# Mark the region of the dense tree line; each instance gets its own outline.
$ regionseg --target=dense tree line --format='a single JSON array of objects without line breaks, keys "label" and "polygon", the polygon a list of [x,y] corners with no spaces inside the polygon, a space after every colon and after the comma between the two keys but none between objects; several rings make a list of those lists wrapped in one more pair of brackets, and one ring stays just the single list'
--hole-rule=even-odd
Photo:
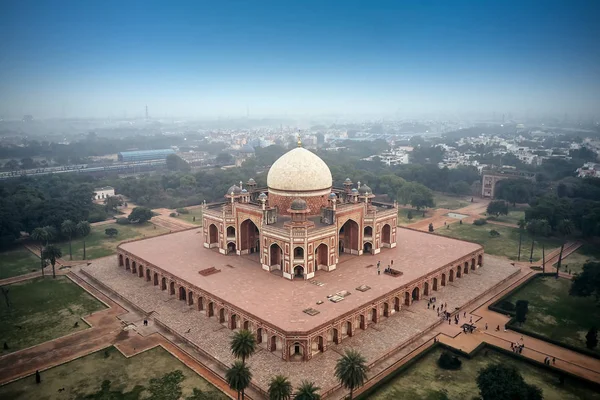
[{"label": "dense tree line", "polygon": [[86,220],[93,209],[92,199],[94,185],[89,183],[89,177],[66,174],[60,175],[51,175],[38,178],[22,178],[6,181],[0,187],[0,240],[0,246],[7,247],[20,237],[22,232],[32,233],[35,228],[49,226],[54,228],[57,232],[61,232],[61,225],[65,220],[78,221]]}]

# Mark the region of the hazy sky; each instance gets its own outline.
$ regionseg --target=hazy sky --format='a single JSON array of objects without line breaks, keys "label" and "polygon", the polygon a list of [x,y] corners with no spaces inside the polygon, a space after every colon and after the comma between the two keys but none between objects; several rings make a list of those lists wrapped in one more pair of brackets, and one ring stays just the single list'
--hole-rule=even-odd
[{"label": "hazy sky", "polygon": [[36,117],[142,115],[146,103],[154,116],[244,116],[248,105],[251,115],[345,112],[435,112],[476,111],[517,112],[521,111],[596,112],[600,109],[600,1],[503,0],[439,1],[306,1],[186,1],[4,0],[0,2],[0,117],[19,117],[29,112]]}]

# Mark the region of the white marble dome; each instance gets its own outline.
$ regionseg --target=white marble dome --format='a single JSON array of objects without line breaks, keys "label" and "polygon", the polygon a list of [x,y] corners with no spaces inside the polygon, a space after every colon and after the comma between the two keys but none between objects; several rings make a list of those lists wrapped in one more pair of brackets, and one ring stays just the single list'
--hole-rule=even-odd
[{"label": "white marble dome", "polygon": [[268,173],[267,180],[267,186],[271,189],[279,191],[306,192],[317,191],[332,188],[332,176],[330,170],[323,160],[309,150],[301,147],[298,147],[286,153],[273,163]]}]

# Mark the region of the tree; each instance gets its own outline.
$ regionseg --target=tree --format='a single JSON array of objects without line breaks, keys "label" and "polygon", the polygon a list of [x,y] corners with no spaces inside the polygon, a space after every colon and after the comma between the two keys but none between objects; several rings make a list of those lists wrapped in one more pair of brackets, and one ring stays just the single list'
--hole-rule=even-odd
[{"label": "tree", "polygon": [[479,389],[482,400],[542,400],[542,391],[535,386],[527,384],[517,369],[514,367],[501,364],[491,364],[479,371],[476,381]]},{"label": "tree", "polygon": [[245,389],[249,386],[252,376],[251,372],[244,362],[236,360],[226,372],[225,377],[227,382],[231,389],[236,390],[238,394],[238,399],[240,399],[240,393],[242,400],[244,399],[244,393]]},{"label": "tree", "polygon": [[281,375],[277,375],[271,379],[268,390],[269,400],[287,400],[291,399],[292,391],[292,386],[287,377]]},{"label": "tree", "polygon": [[410,204],[418,210],[422,208],[433,207],[435,206],[433,195],[430,189],[421,184],[413,182],[407,182],[398,190],[397,195],[400,202],[405,205]]},{"label": "tree", "polygon": [[55,272],[55,268],[56,260],[62,257],[62,253],[61,249],[57,246],[53,245],[48,245],[44,247],[44,248],[41,254],[42,259],[49,260],[52,267],[52,275],[54,279],[56,277]]},{"label": "tree", "polygon": [[112,238],[118,235],[118,230],[115,228],[109,228],[105,229],[105,234],[110,237]]},{"label": "tree", "polygon": [[175,154],[169,154],[166,158],[166,165],[168,170],[173,171],[189,171],[190,167],[188,163],[179,156]]},{"label": "tree", "polygon": [[119,196],[111,196],[107,198],[106,198],[104,202],[106,211],[109,212],[111,211],[114,212],[116,211],[117,207],[123,205],[123,201],[121,197]]},{"label": "tree", "polygon": [[517,300],[516,304],[515,305],[515,315],[517,322],[521,323],[521,324],[525,322],[526,320],[526,315],[528,311],[528,301],[526,300]]},{"label": "tree", "polygon": [[563,239],[560,250],[557,265],[557,277],[558,277],[562,263],[563,253],[566,237],[570,235],[574,231],[574,226],[572,222],[568,219],[562,219],[557,224],[557,231]]},{"label": "tree", "polygon": [[586,335],[586,347],[591,350],[592,350],[597,347],[598,343],[598,331],[596,327],[592,327],[588,332]]},{"label": "tree", "polygon": [[40,242],[40,257],[42,276],[44,276],[44,259],[41,255],[43,245],[48,241],[48,235],[45,229],[40,227],[36,228],[35,228],[31,234],[31,238],[36,241]]},{"label": "tree", "polygon": [[232,338],[230,344],[230,348],[233,355],[237,358],[241,358],[243,363],[255,352],[256,348],[256,338],[252,332],[245,329],[243,329],[233,333]]},{"label": "tree", "polygon": [[471,193],[472,189],[471,190],[471,185],[464,181],[460,181],[456,182],[452,182],[450,183],[448,188],[450,192],[456,195],[467,195]]},{"label": "tree", "polygon": [[527,224],[526,223],[524,219],[520,219],[518,222],[519,232],[519,238],[518,257],[518,261],[520,261],[521,250],[522,240],[522,235],[525,228]]},{"label": "tree", "polygon": [[219,153],[216,157],[215,162],[218,165],[228,165],[232,163],[233,162],[233,158],[229,153],[221,152],[223,153]]},{"label": "tree", "polygon": [[140,223],[140,224],[148,221],[153,217],[153,213],[152,212],[149,208],[145,207],[135,207],[132,211],[128,217],[129,221],[133,223]]},{"label": "tree", "polygon": [[61,232],[68,237],[69,241],[69,260],[72,260],[72,237],[77,231],[77,224],[75,223],[71,220],[65,220],[61,225]]},{"label": "tree", "polygon": [[296,390],[294,394],[294,400],[320,400],[321,396],[317,392],[321,389],[312,382],[308,382],[310,381],[303,380]]},{"label": "tree", "polygon": [[413,216],[412,211],[409,210],[407,214],[407,218],[410,222],[413,218]]},{"label": "tree", "polygon": [[185,398],[187,399],[184,400],[212,400],[225,397],[222,395],[220,395],[220,393],[214,390],[210,390],[207,392],[200,390],[202,389],[194,388],[193,391],[192,395]]},{"label": "tree", "polygon": [[572,282],[569,292],[570,295],[582,297],[595,296],[597,302],[600,302],[600,262],[586,262],[583,266],[582,272],[575,275]]},{"label": "tree", "polygon": [[342,357],[337,361],[335,369],[335,375],[343,387],[350,390],[350,399],[353,399],[353,390],[363,385],[366,379],[366,373],[367,369],[366,360],[359,352],[353,349],[348,349]]},{"label": "tree", "polygon": [[83,260],[87,259],[86,258],[86,243],[85,238],[89,235],[91,231],[91,227],[88,221],[80,221],[77,225],[77,232],[83,239]]},{"label": "tree", "polygon": [[508,213],[508,206],[506,202],[501,200],[496,200],[490,202],[487,207],[487,213],[491,215],[495,215],[497,218],[500,214],[507,215]]},{"label": "tree", "polygon": [[168,373],[160,378],[151,378],[149,387],[146,389],[150,392],[150,396],[146,399],[153,400],[177,400],[181,398],[182,394],[181,382],[186,378],[180,370],[176,370]]},{"label": "tree", "polygon": [[535,219],[527,222],[527,229],[531,236],[532,242],[529,261],[532,262],[533,258],[533,252],[536,235],[537,237],[538,235],[547,236],[550,232],[550,226],[546,220],[539,219]]}]

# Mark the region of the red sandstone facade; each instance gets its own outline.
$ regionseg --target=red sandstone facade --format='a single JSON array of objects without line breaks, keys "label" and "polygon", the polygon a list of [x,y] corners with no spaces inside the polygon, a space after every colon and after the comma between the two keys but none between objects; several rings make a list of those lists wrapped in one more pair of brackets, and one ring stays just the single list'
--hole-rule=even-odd
[{"label": "red sandstone facade", "polygon": [[256,334],[258,343],[270,351],[279,353],[284,360],[295,361],[305,361],[311,359],[313,355],[326,350],[331,343],[338,343],[393,315],[404,307],[409,307],[414,300],[418,300],[423,296],[433,296],[434,292],[466,274],[470,273],[483,265],[483,249],[471,253],[420,278],[333,319],[309,331],[285,331],[272,324],[257,317],[247,310],[243,310],[212,294],[175,276],[145,260],[119,248],[118,253],[119,266],[156,286],[203,313],[209,318],[213,318],[230,329],[248,329]]}]

